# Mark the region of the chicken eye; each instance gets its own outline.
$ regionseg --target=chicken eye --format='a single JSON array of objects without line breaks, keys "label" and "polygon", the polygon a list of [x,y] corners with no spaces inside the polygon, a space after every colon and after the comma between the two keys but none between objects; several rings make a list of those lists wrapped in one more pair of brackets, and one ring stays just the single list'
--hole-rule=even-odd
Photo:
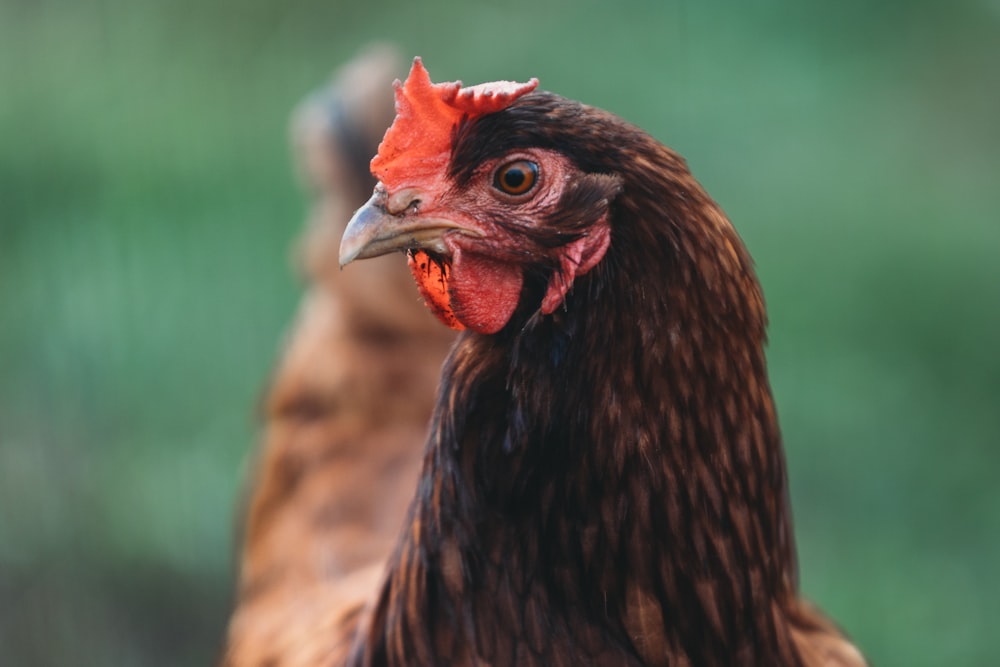
[{"label": "chicken eye", "polygon": [[520,195],[530,191],[537,181],[539,169],[536,163],[526,160],[518,160],[504,165],[497,170],[494,181],[494,187],[510,195]]}]

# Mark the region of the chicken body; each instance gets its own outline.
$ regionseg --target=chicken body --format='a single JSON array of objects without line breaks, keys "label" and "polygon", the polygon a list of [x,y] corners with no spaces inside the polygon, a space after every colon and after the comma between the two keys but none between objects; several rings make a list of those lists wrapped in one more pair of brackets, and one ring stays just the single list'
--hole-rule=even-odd
[{"label": "chicken body", "polygon": [[762,295],[747,252],[727,218],[689,173],[684,160],[637,128],[603,111],[508,81],[467,90],[450,83],[433,86],[418,60],[405,86],[397,86],[397,117],[372,165],[380,182],[372,199],[351,220],[341,248],[342,263],[404,249],[421,290],[441,321],[466,330],[446,362],[414,506],[380,593],[362,621],[350,665],[861,665],[864,658],[829,622],[799,599],[782,446],[763,353],[766,318]]},{"label": "chicken body", "polygon": [[231,622],[223,663],[227,667],[310,667],[344,663],[362,606],[375,595],[415,489],[441,364],[454,336],[426,313],[403,265],[386,257],[345,281],[336,261],[337,242],[351,213],[370,194],[373,183],[367,163],[392,115],[387,83],[398,61],[390,50],[377,49],[367,52],[339,73],[336,83],[308,101],[296,115],[295,139],[304,175],[316,193],[313,215],[299,256],[309,285],[265,401],[266,429],[250,486],[240,565],[238,600]]}]

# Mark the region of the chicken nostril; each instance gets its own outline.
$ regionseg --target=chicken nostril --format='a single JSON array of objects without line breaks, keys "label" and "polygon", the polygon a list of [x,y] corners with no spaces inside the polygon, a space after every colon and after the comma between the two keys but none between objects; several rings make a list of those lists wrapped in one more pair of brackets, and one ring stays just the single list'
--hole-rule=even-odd
[{"label": "chicken nostril", "polygon": [[416,212],[419,208],[422,202],[423,192],[416,188],[405,188],[388,195],[386,202],[386,208],[389,213],[394,215],[398,215],[410,212]]}]

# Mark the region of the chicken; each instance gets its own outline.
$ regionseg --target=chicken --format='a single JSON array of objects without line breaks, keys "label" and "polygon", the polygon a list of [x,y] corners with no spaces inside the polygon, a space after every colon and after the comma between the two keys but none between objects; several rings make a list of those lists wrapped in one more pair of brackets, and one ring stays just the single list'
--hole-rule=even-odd
[{"label": "chicken", "polygon": [[690,174],[681,157],[612,114],[535,89],[538,83],[499,82],[464,88],[458,82],[434,85],[418,58],[404,86],[396,81],[397,115],[371,165],[379,182],[370,200],[352,217],[341,244],[341,264],[403,250],[425,301],[445,324],[464,331],[445,364],[416,497],[379,594],[364,613],[349,665],[726,665],[862,665],[863,657],[831,623],[799,597],[783,452],[763,354],[766,314],[750,257],[726,216]]},{"label": "chicken", "polygon": [[223,662],[230,667],[269,665],[285,667],[343,663],[360,606],[376,594],[379,580],[403,522],[408,502],[414,492],[440,367],[454,336],[425,310],[404,266],[389,257],[345,281],[336,263],[337,244],[349,215],[370,193],[373,185],[367,164],[393,114],[388,84],[398,59],[391,50],[377,47],[341,71],[334,85],[308,101],[296,116],[295,137],[304,172],[317,192],[317,201],[300,255],[309,286],[266,400],[266,432],[251,488],[240,567],[237,607],[232,618]]}]

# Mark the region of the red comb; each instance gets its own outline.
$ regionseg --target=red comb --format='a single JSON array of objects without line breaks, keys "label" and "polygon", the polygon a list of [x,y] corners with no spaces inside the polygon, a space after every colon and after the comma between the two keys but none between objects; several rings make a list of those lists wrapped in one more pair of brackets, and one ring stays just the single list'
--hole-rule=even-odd
[{"label": "red comb", "polygon": [[397,117],[387,132],[371,165],[372,173],[382,182],[392,186],[401,186],[408,182],[439,174],[446,166],[450,151],[453,130],[463,117],[473,118],[505,109],[521,96],[534,90],[538,84],[537,78],[525,83],[499,81],[463,88],[460,82],[433,84],[419,57],[414,62],[405,84],[394,82]]}]

